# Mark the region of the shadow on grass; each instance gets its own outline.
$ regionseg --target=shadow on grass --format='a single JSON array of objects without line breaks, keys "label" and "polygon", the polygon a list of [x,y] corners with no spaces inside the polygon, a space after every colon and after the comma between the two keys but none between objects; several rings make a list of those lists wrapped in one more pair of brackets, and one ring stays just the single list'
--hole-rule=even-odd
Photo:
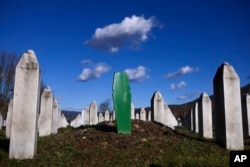
[{"label": "shadow on grass", "polygon": [[108,132],[115,132],[116,134],[117,130],[117,127],[112,124],[112,125],[107,122],[104,122],[100,123],[96,125],[91,125],[93,126],[89,125],[81,126],[77,128],[75,128],[75,130],[82,129],[94,128],[95,129],[99,131]]},{"label": "shadow on grass", "polygon": [[4,150],[5,152],[9,152],[9,150],[10,140],[8,139],[0,139],[0,149]]},{"label": "shadow on grass", "polygon": [[92,127],[100,131],[107,132],[112,132],[116,133],[117,131],[117,127],[113,125],[110,125],[106,123],[104,124],[99,124],[95,126]]}]

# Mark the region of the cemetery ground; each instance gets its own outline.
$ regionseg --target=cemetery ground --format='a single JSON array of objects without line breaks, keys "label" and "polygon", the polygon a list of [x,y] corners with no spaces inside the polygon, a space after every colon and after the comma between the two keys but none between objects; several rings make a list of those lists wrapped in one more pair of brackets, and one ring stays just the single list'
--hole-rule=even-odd
[{"label": "cemetery ground", "polygon": [[[123,167],[134,166],[149,166],[153,167],[168,166],[229,166],[229,151],[216,144],[214,140],[200,139],[197,134],[182,127],[178,127],[174,130],[156,123],[143,121],[132,120],[132,135],[117,134],[114,122],[103,122],[94,126],[85,126],[75,129],[69,127],[59,129],[58,134],[53,134],[49,136],[38,138],[37,149],[37,153],[33,159],[25,160],[9,160],[8,155],[9,139],[6,139],[4,129],[0,130],[0,166],[8,167],[9,166],[14,166],[18,167],[23,166],[27,167],[30,166],[86,166],[109,166],[107,167],[116,166]],[[250,138],[245,138],[245,150],[250,150]]]}]

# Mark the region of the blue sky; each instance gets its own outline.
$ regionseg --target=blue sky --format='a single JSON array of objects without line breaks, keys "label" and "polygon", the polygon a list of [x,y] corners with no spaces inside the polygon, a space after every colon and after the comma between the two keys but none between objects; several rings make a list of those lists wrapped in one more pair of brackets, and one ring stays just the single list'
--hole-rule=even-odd
[{"label": "blue sky", "polygon": [[129,74],[133,104],[137,107],[143,107],[150,106],[150,101],[154,91],[159,90],[168,104],[181,104],[195,99],[204,91],[210,95],[213,91],[213,78],[218,67],[225,61],[232,65],[240,77],[241,87],[250,82],[250,4],[247,0],[231,1],[204,1],[196,0],[146,1],[138,0],[114,1],[110,0],[102,1],[94,0],[88,1],[76,0],[72,1],[66,0],[46,0],[40,1],[32,0],[0,0],[0,50],[15,51],[21,54],[30,49],[35,51],[42,73],[42,79],[52,90],[62,109],[80,110],[90,104],[93,99],[99,104],[107,99],[112,98],[112,85],[114,73],[124,71]]}]

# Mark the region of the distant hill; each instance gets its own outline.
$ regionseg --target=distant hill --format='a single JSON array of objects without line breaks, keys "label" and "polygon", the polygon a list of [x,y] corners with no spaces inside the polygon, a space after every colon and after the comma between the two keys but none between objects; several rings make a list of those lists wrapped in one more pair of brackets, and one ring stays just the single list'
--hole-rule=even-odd
[{"label": "distant hill", "polygon": [[[185,117],[185,116],[189,111],[190,113],[191,108],[195,105],[193,104],[199,99],[195,99],[195,100],[182,104],[175,105],[171,104],[170,103],[169,107],[173,113],[176,118],[180,117],[181,118]],[[250,94],[250,84],[248,84],[242,87],[241,88],[241,98],[243,98],[245,94]],[[212,94],[210,97],[210,98],[212,102],[212,108],[214,112],[214,104],[213,100],[214,98]],[[146,112],[147,112],[152,109],[149,107],[147,107],[145,108]],[[140,112],[140,108],[136,108],[135,111],[135,113]]]},{"label": "distant hill", "polygon": [[[194,100],[183,104],[175,105],[171,105],[170,103],[169,107],[172,111],[174,115],[177,119],[179,117],[181,118],[185,116],[191,109],[194,105],[194,103],[198,100],[196,99]],[[65,116],[68,122],[69,122],[74,119],[77,115],[81,113],[80,111],[76,111],[62,110],[62,114],[63,112]],[[246,93],[250,94],[250,84],[244,85],[246,86],[241,87],[241,97],[243,98]],[[141,108],[135,108],[135,114],[140,112]],[[210,98],[212,102],[212,108],[214,108],[213,101],[213,95],[211,95]],[[151,108],[149,107],[145,107],[146,113],[148,113]]]},{"label": "distant hill", "polygon": [[[169,107],[172,111],[176,118],[180,117],[181,118],[185,116],[185,114],[189,112],[194,105],[194,103],[199,99],[196,99],[190,102],[178,105],[169,105]],[[246,94],[250,94],[250,84],[248,84],[242,87],[241,88],[241,99],[243,99],[243,98]],[[212,108],[214,112],[214,98],[212,94],[210,97],[210,98],[212,102]]]},{"label": "distant hill", "polygon": [[77,115],[81,113],[80,111],[76,111],[62,110],[61,112],[63,113],[69,123],[72,121],[70,120],[73,120]]}]

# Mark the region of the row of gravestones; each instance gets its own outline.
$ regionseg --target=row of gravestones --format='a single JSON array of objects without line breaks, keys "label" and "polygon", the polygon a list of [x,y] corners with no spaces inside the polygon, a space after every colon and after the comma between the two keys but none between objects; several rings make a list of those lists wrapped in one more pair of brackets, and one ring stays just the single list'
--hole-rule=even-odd
[{"label": "row of gravestones", "polygon": [[[151,121],[151,120],[155,122],[160,123],[173,129],[174,129],[175,126],[178,126],[178,122],[172,112],[168,106],[164,101],[163,97],[159,91],[156,91],[153,96],[151,102],[151,108],[148,112],[143,108],[140,109],[140,111],[135,113],[135,108],[132,102],[131,105],[131,119],[134,120]],[[91,105],[87,107],[78,115],[70,122],[70,126],[74,128],[81,127],[79,126],[86,125],[94,125],[101,122],[106,121],[111,121],[115,120],[115,112],[110,113],[109,111],[101,112],[97,112],[98,108],[95,101],[94,101],[90,104]],[[153,112],[150,111],[152,110]]]},{"label": "row of gravestones", "polygon": [[188,129],[195,132],[195,133],[199,133],[199,136],[203,138],[213,138],[213,134],[212,117],[212,106],[211,101],[208,95],[204,92],[203,92],[199,98],[199,99],[194,105],[184,118],[182,120],[182,125],[186,127]]},{"label": "row of gravestones", "polygon": [[[223,63],[218,69],[214,77],[213,83],[214,93],[214,100],[215,134],[215,138],[217,142],[226,148],[230,150],[244,150],[244,137],[250,136],[250,96],[246,93],[241,102],[240,85],[240,80],[237,74],[232,66],[227,63]],[[182,123],[185,127],[194,132],[199,133],[199,136],[205,138],[213,138],[213,125],[212,106],[211,101],[209,97],[206,93],[202,93],[198,101],[196,102],[191,110],[182,121]]]},{"label": "row of gravestones", "polygon": [[[56,99],[53,96],[50,88],[45,88],[42,93],[40,101],[40,110],[38,120],[38,132],[39,136],[47,136],[51,134],[56,134],[58,129],[63,127],[64,128],[68,126],[68,123],[65,116],[64,115],[61,111]],[[13,100],[11,99],[9,103],[6,121],[6,128],[5,130],[6,138],[10,138],[11,134],[12,115],[13,111]]]},{"label": "row of gravestones", "polygon": [[28,159],[33,158],[36,152],[37,144],[37,136],[44,136],[49,135],[53,133],[57,133],[58,127],[66,127],[68,123],[65,117],[61,112],[60,108],[56,100],[53,96],[51,92],[50,88],[45,88],[42,93],[42,96],[40,90],[41,78],[39,65],[35,53],[31,50],[27,50],[23,55],[16,66],[15,77],[13,100],[10,100],[8,108],[7,116],[6,121],[6,137],[10,138],[9,157],[11,159]]},{"label": "row of gravestones", "polygon": [[[10,131],[10,141],[9,158],[14,159],[22,159],[33,158],[36,151],[36,147],[38,130],[38,119],[40,104],[40,69],[35,54],[32,50],[28,50],[22,57],[17,65],[16,70],[15,80],[13,101]],[[240,87],[239,78],[232,66],[224,62],[218,69],[214,78],[215,115],[215,120],[216,138],[217,142],[223,145],[228,149],[235,150],[240,150],[244,149],[243,140],[243,126],[240,96]],[[151,102],[151,120],[173,128],[178,125],[178,121],[175,118],[159,92],[157,90],[153,96]],[[84,124],[89,125],[94,125],[98,123],[97,110],[97,104],[93,101],[87,109],[86,108],[81,116],[84,120]],[[52,125],[53,123],[53,119],[59,119],[59,109],[55,107],[57,105],[55,100],[53,100],[52,111],[56,110],[58,116],[52,117]],[[193,124],[193,128],[198,130],[199,121],[195,121]],[[196,118],[203,116],[197,112],[191,117]],[[249,118],[249,109],[247,109],[247,115]],[[58,128],[58,120],[57,124],[53,127]],[[118,117],[122,119],[122,114]],[[121,123],[122,121],[116,121]]]}]

